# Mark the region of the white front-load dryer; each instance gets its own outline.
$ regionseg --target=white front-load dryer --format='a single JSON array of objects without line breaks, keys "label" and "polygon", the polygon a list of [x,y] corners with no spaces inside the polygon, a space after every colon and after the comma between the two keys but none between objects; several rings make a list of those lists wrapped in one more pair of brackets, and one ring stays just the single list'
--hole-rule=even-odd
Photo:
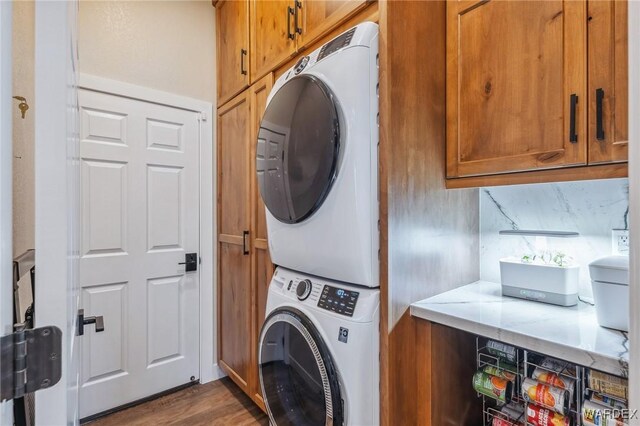
[{"label": "white front-load dryer", "polygon": [[358,285],[379,287],[378,270],[378,94],[378,25],[368,22],[354,27],[302,59],[276,81],[269,97],[259,130],[256,151],[256,166],[259,190],[267,210],[267,225],[270,255],[274,264],[298,271]]},{"label": "white front-load dryer", "polygon": [[272,424],[279,426],[329,426],[333,425],[376,426],[379,422],[379,290],[349,285],[295,272],[277,267],[268,291],[266,318],[261,332],[259,344],[259,372],[263,398]]}]

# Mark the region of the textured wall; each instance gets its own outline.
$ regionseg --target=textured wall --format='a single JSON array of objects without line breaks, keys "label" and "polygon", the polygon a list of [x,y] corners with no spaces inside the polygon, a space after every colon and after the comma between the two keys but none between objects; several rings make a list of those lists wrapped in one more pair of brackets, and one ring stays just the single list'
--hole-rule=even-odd
[{"label": "textured wall", "polygon": [[34,193],[35,189],[34,152],[34,116],[34,58],[35,52],[34,33],[35,29],[34,12],[34,3],[30,1],[18,1],[13,3],[13,96],[24,96],[31,108],[27,112],[23,120],[18,109],[18,101],[13,101],[14,110],[13,119],[13,189],[13,248],[14,256],[34,247],[35,223],[35,204]]},{"label": "textured wall", "polygon": [[79,10],[79,52],[81,72],[153,88],[215,103],[215,10],[209,1],[124,1],[120,0],[100,1],[81,0]]},{"label": "textured wall", "polygon": [[535,237],[501,236],[497,233],[504,229],[523,229],[570,231],[580,232],[580,237],[573,239],[548,239],[548,248],[561,250],[573,256],[581,266],[580,273],[580,294],[586,298],[592,298],[592,293],[588,268],[588,264],[599,257],[610,255],[612,251],[611,236],[611,229],[628,229],[629,201],[629,184],[627,179],[604,180],[485,188],[481,189],[480,208],[481,249],[480,254],[481,279],[500,283],[499,258],[513,255],[520,256],[535,248]]}]

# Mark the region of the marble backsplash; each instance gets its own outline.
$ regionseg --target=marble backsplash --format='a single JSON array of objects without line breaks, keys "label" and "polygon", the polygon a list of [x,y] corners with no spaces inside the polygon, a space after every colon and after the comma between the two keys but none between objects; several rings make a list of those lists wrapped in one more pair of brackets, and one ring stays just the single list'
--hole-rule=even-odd
[{"label": "marble backsplash", "polygon": [[527,230],[578,231],[581,237],[569,239],[551,238],[547,240],[548,248],[560,250],[572,256],[580,265],[580,294],[583,299],[593,300],[588,268],[590,262],[600,257],[612,254],[611,229],[628,229],[628,191],[629,185],[627,179],[611,179],[605,180],[480,188],[480,278],[485,281],[500,282],[499,259],[508,256],[518,256],[532,252],[535,246],[535,238],[516,236],[500,236],[498,231],[506,229]]}]

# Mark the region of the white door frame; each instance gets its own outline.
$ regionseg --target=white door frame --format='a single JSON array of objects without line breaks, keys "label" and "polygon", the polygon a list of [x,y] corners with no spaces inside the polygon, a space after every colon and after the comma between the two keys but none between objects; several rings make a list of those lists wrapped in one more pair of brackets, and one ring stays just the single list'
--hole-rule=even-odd
[{"label": "white door frame", "polygon": [[214,273],[215,246],[215,213],[214,209],[215,189],[213,182],[214,171],[213,126],[214,119],[212,103],[132,84],[86,74],[80,74],[79,88],[167,106],[200,113],[199,165],[200,163],[199,182],[200,199],[199,230],[200,245],[199,252],[202,262],[199,267],[200,281],[200,382],[205,383],[219,378],[224,375],[217,366],[216,351],[214,303],[216,273]]},{"label": "white door frame", "polygon": [[[12,261],[13,256],[12,243],[12,149],[12,119],[13,115],[12,82],[12,2],[0,2],[0,45],[2,54],[0,58],[0,284],[2,292],[0,299],[0,336],[13,333],[13,301],[12,274]],[[0,424],[13,424],[12,401],[0,403]]]},{"label": "white door frame", "polygon": [[[629,85],[629,170],[630,234],[630,330],[628,335],[630,343],[630,359],[629,378],[630,390],[629,409],[640,409],[640,308],[636,302],[640,301],[640,119],[640,64],[640,1],[629,1],[628,8],[628,25],[629,71],[628,77]],[[634,418],[630,420],[630,426],[640,426],[640,413]]]}]

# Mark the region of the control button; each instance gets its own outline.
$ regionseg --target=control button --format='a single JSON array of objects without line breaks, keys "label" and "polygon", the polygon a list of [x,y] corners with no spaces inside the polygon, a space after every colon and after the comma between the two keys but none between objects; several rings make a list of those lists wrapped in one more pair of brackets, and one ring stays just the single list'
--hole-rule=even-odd
[{"label": "control button", "polygon": [[309,56],[305,56],[299,60],[294,67],[294,71],[296,75],[303,71],[304,69],[307,65],[309,61]]},{"label": "control button", "polygon": [[301,301],[302,301],[308,298],[311,293],[313,287],[311,281],[307,279],[306,279],[299,282],[296,288],[296,292],[297,298]]}]

